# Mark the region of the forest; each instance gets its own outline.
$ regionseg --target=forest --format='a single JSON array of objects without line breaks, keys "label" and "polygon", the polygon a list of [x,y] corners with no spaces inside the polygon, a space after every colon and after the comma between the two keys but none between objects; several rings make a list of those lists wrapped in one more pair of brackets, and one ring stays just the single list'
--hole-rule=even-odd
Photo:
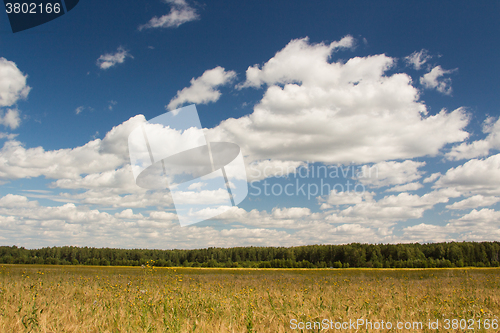
[{"label": "forest", "polygon": [[253,268],[411,268],[472,267],[499,267],[500,242],[447,242],[449,243],[407,244],[365,244],[355,243],[343,245],[315,245],[291,247],[246,247],[181,250],[122,249],[78,247],[71,246],[30,249],[14,246],[0,246],[0,264],[33,264],[66,265],[138,266],[147,265],[161,267],[222,267],[235,268],[240,267]]}]

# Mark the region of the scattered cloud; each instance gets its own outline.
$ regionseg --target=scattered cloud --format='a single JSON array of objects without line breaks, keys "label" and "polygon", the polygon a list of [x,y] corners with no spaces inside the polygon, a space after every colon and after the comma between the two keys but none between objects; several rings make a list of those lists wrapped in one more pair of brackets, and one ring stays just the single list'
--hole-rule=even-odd
[{"label": "scattered cloud", "polygon": [[108,102],[109,104],[108,103],[108,108],[111,112],[116,104],[117,106],[117,101],[112,100]]},{"label": "scattered cloud", "polygon": [[18,136],[18,134],[10,133],[8,133],[0,132],[0,139],[5,139],[12,140]]},{"label": "scattered cloud", "polygon": [[222,67],[219,66],[213,69],[205,71],[202,76],[196,78],[192,78],[190,82],[190,86],[178,91],[176,96],[172,99],[166,107],[169,110],[173,110],[185,103],[190,103],[205,104],[211,102],[215,102],[220,98],[221,94],[216,88],[231,82],[236,77],[236,73],[233,71],[227,71]]},{"label": "scattered cloud", "polygon": [[429,55],[427,50],[425,49],[421,49],[423,50],[413,52],[412,54],[404,58],[408,66],[412,66],[415,70],[420,70],[425,63],[433,57]]},{"label": "scattered cloud", "polygon": [[118,64],[120,64],[124,62],[127,57],[133,58],[134,57],[127,52],[124,48],[120,46],[114,54],[108,53],[100,56],[97,61],[96,63],[99,68],[105,70]]},{"label": "scattered cloud", "polygon": [[446,95],[451,95],[452,91],[451,82],[451,78],[441,78],[445,75],[450,74],[456,71],[458,69],[449,70],[445,70],[440,67],[442,66],[436,66],[429,72],[423,75],[420,79],[420,83],[424,88],[429,89],[435,89],[440,92]]},{"label": "scattered cloud", "polygon": [[[371,190],[363,192],[330,192],[327,196],[317,197],[320,213],[309,207],[274,207],[270,212],[234,207],[204,224],[182,228],[178,225],[170,192],[145,190],[135,184],[130,165],[127,144],[128,134],[138,125],[146,121],[143,115],[136,116],[111,129],[102,140],[97,138],[80,147],[46,151],[43,147],[27,148],[12,134],[0,133],[0,139],[7,139],[0,150],[0,182],[42,176],[53,180],[49,187],[63,191],[59,194],[47,193],[9,194],[0,198],[0,223],[4,237],[16,241],[42,234],[31,246],[64,245],[70,238],[72,243],[92,246],[141,247],[167,247],[183,248],[216,246],[275,245],[281,246],[322,243],[427,241],[462,239],[478,240],[498,238],[498,212],[485,208],[500,202],[500,154],[481,159],[474,159],[441,173],[437,172],[424,179],[423,183],[434,183],[431,192],[422,195],[407,193],[421,189],[425,163],[411,160],[419,156],[438,156],[446,145],[464,141],[469,135],[464,129],[470,120],[464,108],[429,115],[410,77],[404,73],[390,74],[396,60],[383,54],[345,59],[333,59],[337,52],[353,48],[356,40],[348,36],[336,42],[313,44],[306,38],[293,40],[268,61],[248,68],[245,80],[236,89],[252,88],[265,90],[249,116],[225,119],[219,126],[206,130],[209,140],[235,142],[242,147],[250,178],[257,180],[294,173],[307,162],[319,162],[329,165],[370,163],[360,169],[372,177],[353,177]],[[170,111],[185,103],[208,103],[217,101],[222,94],[217,88],[234,81],[237,73],[216,67],[191,80],[190,86],[178,91],[167,107]],[[487,156],[492,149],[500,149],[500,122],[488,117],[483,127],[486,139],[455,146],[445,157],[452,159]],[[13,64],[0,57],[0,70],[15,78],[13,88],[0,79],[0,106],[10,107],[29,93],[26,78]],[[394,232],[395,224],[418,218],[438,204],[448,204],[445,208],[456,211],[474,209],[444,226],[425,224],[404,227],[402,236]],[[437,66],[421,78],[422,86],[451,94],[451,80],[442,77],[452,72]],[[121,46],[116,53],[99,57],[98,66],[104,70],[124,61],[130,55]],[[19,126],[19,112],[13,107],[0,114],[0,123],[11,128]],[[417,69],[423,68],[430,57],[425,49],[406,57],[407,63]],[[175,27],[183,23],[176,14],[168,19],[159,18],[148,27]],[[64,204],[50,207],[29,199],[37,196]],[[190,8],[183,0],[171,0],[172,12]],[[393,194],[369,192],[385,187],[385,192],[402,192]],[[111,99],[107,106],[110,111],[117,103]],[[192,189],[203,189],[203,184],[197,182]],[[74,111],[78,115],[87,107],[81,106]]]},{"label": "scattered cloud", "polygon": [[86,106],[80,106],[75,109],[75,114],[77,115],[84,111],[85,107]]},{"label": "scattered cloud", "polygon": [[75,109],[75,114],[78,115],[82,113],[83,111],[87,110],[91,112],[95,111],[94,110],[94,108],[85,106],[80,106]]},{"label": "scattered cloud", "polygon": [[165,2],[171,5],[171,9],[169,13],[160,17],[155,16],[147,23],[138,27],[140,31],[145,29],[156,28],[176,28],[185,23],[199,19],[199,16],[194,8],[193,8],[184,0],[165,0]]}]

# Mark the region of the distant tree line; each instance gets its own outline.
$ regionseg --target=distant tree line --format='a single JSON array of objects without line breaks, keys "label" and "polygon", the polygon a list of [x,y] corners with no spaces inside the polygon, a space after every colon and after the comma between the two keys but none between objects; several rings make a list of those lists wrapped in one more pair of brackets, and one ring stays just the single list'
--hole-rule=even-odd
[{"label": "distant tree line", "polygon": [[342,268],[357,267],[380,268],[412,268],[457,267],[499,267],[500,242],[451,242],[450,243],[414,244],[362,244],[356,243],[345,245],[316,245],[292,247],[256,247],[212,248],[188,250],[163,250],[72,247],[50,247],[38,249],[27,249],[15,246],[0,246],[0,264],[102,265],[129,266],[141,266],[153,260],[155,266],[166,267],[247,267],[270,268]]}]

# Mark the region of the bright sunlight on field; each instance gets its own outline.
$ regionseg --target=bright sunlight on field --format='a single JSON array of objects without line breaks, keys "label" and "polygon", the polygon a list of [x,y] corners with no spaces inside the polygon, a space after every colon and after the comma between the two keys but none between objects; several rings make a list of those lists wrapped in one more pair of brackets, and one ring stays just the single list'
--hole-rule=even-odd
[{"label": "bright sunlight on field", "polygon": [[[497,332],[491,325],[500,314],[500,269],[422,269],[404,270],[376,269],[317,269],[313,270],[287,269],[232,269],[154,268],[150,266],[132,268],[122,267],[46,266],[2,265],[0,269],[0,332],[291,332],[298,325],[326,320],[342,323],[350,320],[391,321],[394,325],[398,321],[424,322],[423,331],[435,331],[424,327],[430,321],[440,320],[441,329],[445,319],[465,319],[475,323],[475,331]],[[490,330],[478,329],[479,320],[490,323]],[[394,327],[391,331],[413,331]]]}]

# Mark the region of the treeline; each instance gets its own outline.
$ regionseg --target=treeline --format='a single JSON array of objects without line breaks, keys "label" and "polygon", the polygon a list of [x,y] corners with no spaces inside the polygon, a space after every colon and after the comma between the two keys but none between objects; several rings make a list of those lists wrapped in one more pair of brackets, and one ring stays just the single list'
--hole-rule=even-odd
[{"label": "treeline", "polygon": [[418,268],[451,267],[499,267],[500,242],[452,242],[450,243],[416,244],[362,244],[356,243],[345,245],[318,245],[291,247],[257,247],[213,248],[189,250],[164,250],[63,247],[55,247],[36,249],[26,249],[22,247],[0,247],[0,264],[102,265],[135,266],[150,264],[163,267],[246,267],[273,268],[341,268],[358,267],[381,268]]}]

